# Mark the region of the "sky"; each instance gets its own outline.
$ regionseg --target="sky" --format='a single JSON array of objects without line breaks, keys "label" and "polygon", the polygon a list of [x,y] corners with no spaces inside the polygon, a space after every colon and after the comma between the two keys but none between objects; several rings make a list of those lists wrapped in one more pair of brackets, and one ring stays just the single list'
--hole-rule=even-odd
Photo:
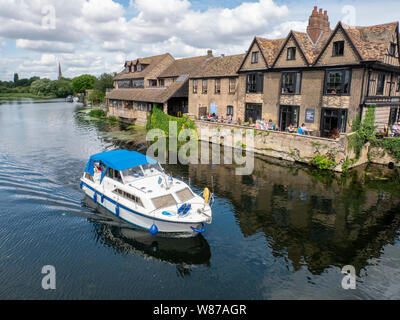
[{"label": "sky", "polygon": [[124,61],[168,52],[176,58],[205,55],[208,49],[213,50],[214,55],[243,53],[247,50],[254,36],[270,38],[279,38],[286,37],[290,30],[305,31],[309,18],[314,6],[327,10],[332,29],[340,21],[353,25],[371,25],[399,21],[400,0],[375,1],[367,0],[349,0],[345,1],[323,0],[306,1],[283,0],[141,0],[0,0],[0,80],[11,81],[15,72],[22,78],[37,76],[43,78],[56,79],[58,75],[58,63],[61,63],[64,76],[69,78],[86,73],[98,76],[103,73],[118,72],[122,70]]}]

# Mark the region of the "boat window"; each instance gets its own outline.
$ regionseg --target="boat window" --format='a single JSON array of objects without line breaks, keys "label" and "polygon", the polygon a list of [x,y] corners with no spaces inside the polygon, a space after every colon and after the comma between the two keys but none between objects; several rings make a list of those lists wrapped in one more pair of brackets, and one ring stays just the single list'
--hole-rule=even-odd
[{"label": "boat window", "polygon": [[119,189],[115,189],[114,192],[115,193],[121,196],[126,199],[130,200],[136,203],[142,207],[144,207],[142,202],[140,198],[136,196],[124,191]]},{"label": "boat window", "polygon": [[166,208],[168,207],[175,206],[176,204],[174,197],[170,194],[159,197],[153,198],[152,201],[156,209]]},{"label": "boat window", "polygon": [[186,188],[182,190],[175,193],[181,202],[185,202],[195,197],[189,188]]},{"label": "boat window", "polygon": [[142,165],[143,170],[146,176],[149,176],[161,173],[163,170],[159,163],[155,163],[153,164],[148,164]]},{"label": "boat window", "polygon": [[133,167],[135,168],[130,168],[122,171],[122,173],[125,183],[127,183],[131,182],[136,179],[144,177],[143,171],[142,171],[140,167]]}]

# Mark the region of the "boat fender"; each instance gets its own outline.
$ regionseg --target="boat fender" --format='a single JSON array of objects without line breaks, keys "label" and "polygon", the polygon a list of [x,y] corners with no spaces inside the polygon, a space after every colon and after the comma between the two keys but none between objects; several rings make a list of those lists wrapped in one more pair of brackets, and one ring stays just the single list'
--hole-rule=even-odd
[{"label": "boat fender", "polygon": [[178,214],[179,214],[185,210],[187,205],[185,202],[178,210]]},{"label": "boat fender", "polygon": [[80,189],[84,188],[83,187],[83,182],[80,182]]},{"label": "boat fender", "polygon": [[201,223],[202,229],[197,229],[193,227],[191,227],[192,230],[196,232],[201,233],[205,232],[205,228],[204,223]]},{"label": "boat fender", "polygon": [[104,201],[104,195],[102,193],[101,198],[101,203],[105,202]]},{"label": "boat fender", "polygon": [[116,207],[116,216],[119,217],[120,211],[120,209],[118,205]]},{"label": "boat fender", "polygon": [[97,203],[97,195],[95,192],[93,198],[94,203]]},{"label": "boat fender", "polygon": [[183,212],[183,215],[187,214],[188,212],[191,208],[191,204],[188,204],[185,208]]},{"label": "boat fender", "polygon": [[156,235],[158,233],[158,229],[156,225],[154,224],[153,224],[150,229],[150,231],[149,229],[151,235]]},{"label": "boat fender", "polygon": [[203,192],[204,202],[206,205],[209,201],[210,195],[210,192],[208,188],[205,188]]}]

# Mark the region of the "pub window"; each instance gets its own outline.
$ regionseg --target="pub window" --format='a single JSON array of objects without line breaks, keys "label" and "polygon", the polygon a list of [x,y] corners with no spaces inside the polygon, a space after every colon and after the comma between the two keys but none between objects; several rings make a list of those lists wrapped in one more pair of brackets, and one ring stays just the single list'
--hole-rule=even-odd
[{"label": "pub window", "polygon": [[258,63],[258,52],[252,52],[252,56],[251,63],[253,63],[251,64]]},{"label": "pub window", "polygon": [[344,54],[344,41],[337,41],[333,43],[333,56],[343,56]]},{"label": "pub window", "polygon": [[301,92],[301,72],[286,72],[282,73],[282,89],[281,93],[284,94],[300,94]]},{"label": "pub window", "polygon": [[296,47],[289,47],[287,50],[287,60],[295,60],[296,58]]},{"label": "pub window", "polygon": [[193,80],[193,93],[196,94],[197,94],[198,88],[198,81],[197,80]]},{"label": "pub window", "polygon": [[395,57],[396,53],[396,43],[391,43],[390,45],[389,54],[390,56]]},{"label": "pub window", "polygon": [[164,87],[165,85],[165,80],[164,79],[160,79],[159,81],[159,85],[160,87]]},{"label": "pub window", "polygon": [[230,78],[229,81],[229,92],[230,94],[234,94],[236,90],[236,79],[234,78]]},{"label": "pub window", "polygon": [[400,76],[398,76],[397,81],[397,92],[400,92]]},{"label": "pub window", "polygon": [[378,76],[377,90],[376,93],[378,95],[382,95],[384,94],[385,84],[385,74],[381,73]]},{"label": "pub window", "polygon": [[221,92],[221,80],[219,79],[215,79],[215,94],[220,94]]},{"label": "pub window", "polygon": [[208,80],[203,80],[202,83],[202,92],[203,94],[207,94],[208,90]]},{"label": "pub window", "polygon": [[149,80],[149,86],[152,87],[156,87],[157,85],[157,80]]},{"label": "pub window", "polygon": [[227,116],[233,116],[233,111],[234,107],[232,106],[227,106]]},{"label": "pub window", "polygon": [[247,74],[246,83],[246,92],[249,93],[262,93],[263,91],[263,73],[259,72],[255,73],[253,73]]},{"label": "pub window", "polygon": [[350,92],[351,74],[351,70],[341,69],[343,70],[331,70],[326,72],[325,94],[349,94]]}]

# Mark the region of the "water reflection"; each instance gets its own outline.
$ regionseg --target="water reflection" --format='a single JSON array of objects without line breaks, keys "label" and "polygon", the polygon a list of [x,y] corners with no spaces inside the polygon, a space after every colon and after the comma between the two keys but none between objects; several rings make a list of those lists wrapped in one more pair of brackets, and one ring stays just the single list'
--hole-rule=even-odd
[{"label": "water reflection", "polygon": [[181,276],[189,276],[194,265],[202,265],[210,268],[210,262],[211,254],[210,247],[205,238],[201,235],[189,238],[154,236],[145,231],[133,228],[128,224],[116,218],[99,205],[95,205],[90,198],[85,197],[84,204],[96,210],[96,213],[87,219],[92,223],[97,236],[96,240],[111,247],[119,254],[132,254],[139,255],[146,259],[154,258],[158,260],[176,265],[177,271]]},{"label": "water reflection", "polygon": [[379,257],[385,245],[394,243],[399,234],[400,218],[397,213],[400,209],[399,190],[400,182],[398,170],[390,170],[380,166],[373,166],[353,170],[349,176],[343,177],[339,175],[316,172],[301,165],[287,165],[283,162],[263,159],[256,161],[256,170],[252,176],[235,176],[233,168],[226,166],[217,166],[213,168],[200,168],[196,166],[190,166],[190,177],[194,184],[211,184],[210,175],[214,177],[215,191],[218,197],[229,197],[236,208],[235,213],[236,219],[244,236],[249,237],[262,232],[274,256],[286,260],[288,269],[295,271],[300,270],[304,265],[312,274],[319,275],[332,266],[341,267],[348,264],[354,265],[358,273],[367,265],[370,259]]}]

